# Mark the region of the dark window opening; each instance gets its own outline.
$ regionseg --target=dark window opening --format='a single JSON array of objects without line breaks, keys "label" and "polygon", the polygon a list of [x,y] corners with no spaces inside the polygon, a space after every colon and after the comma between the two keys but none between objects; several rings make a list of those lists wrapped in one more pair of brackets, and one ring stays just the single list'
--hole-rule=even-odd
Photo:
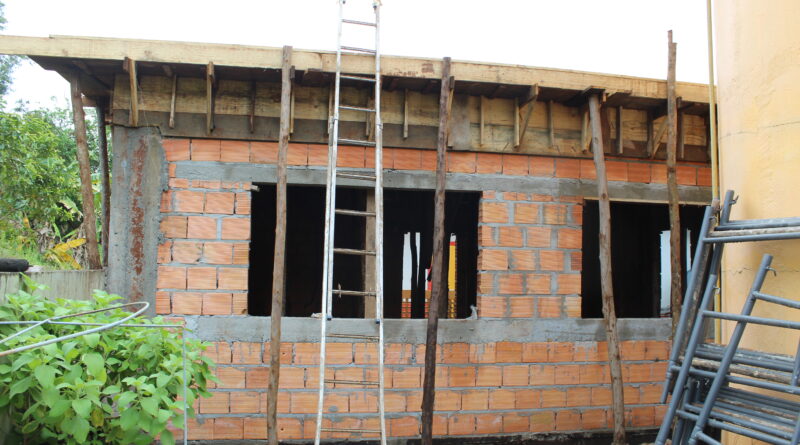
[{"label": "dark window opening", "polygon": [[[430,294],[430,265],[432,252],[434,192],[429,191],[384,190],[384,318],[424,318],[427,312],[427,299]],[[285,311],[286,316],[306,317],[321,311],[325,190],[324,186],[287,186],[287,229]],[[450,273],[447,307],[443,308],[442,317],[466,318],[471,314],[470,306],[475,304],[477,291],[477,231],[479,192],[446,192],[445,230],[450,235],[451,247],[445,250],[446,260],[455,268]],[[250,315],[271,315],[271,308],[275,235],[275,184],[259,184],[259,191],[252,192],[251,234],[248,306]],[[333,280],[335,287],[345,290],[364,290],[365,275],[369,273],[364,257],[336,254],[334,261]],[[334,244],[338,247],[365,249],[367,223],[364,217],[337,215]],[[343,318],[372,317],[371,306],[362,296],[335,296],[333,316]],[[369,190],[339,187],[337,191],[337,207],[358,210],[366,210]],[[451,251],[455,258],[448,258]]]},{"label": "dark window opening", "polygon": [[[668,246],[662,249],[662,245],[668,245],[668,234],[662,241],[662,232],[669,231],[669,213],[667,204],[611,202],[611,244],[613,287],[616,315],[621,318],[657,318],[666,311],[662,294],[662,286],[669,288],[669,273],[665,274],[666,281],[662,281],[662,254],[669,261]],[[600,281],[598,201],[585,201],[583,215],[582,272],[582,318],[602,318],[602,305]],[[702,206],[682,205],[680,209],[681,233],[681,259],[684,287],[685,283],[687,259],[687,240],[693,255],[704,210]]]}]

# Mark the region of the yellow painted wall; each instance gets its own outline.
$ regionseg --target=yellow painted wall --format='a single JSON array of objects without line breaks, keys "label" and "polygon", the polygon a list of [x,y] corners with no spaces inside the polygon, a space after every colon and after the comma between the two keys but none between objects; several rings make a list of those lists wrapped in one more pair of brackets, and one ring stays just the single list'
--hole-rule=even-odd
[{"label": "yellow painted wall", "polygon": [[[732,188],[741,198],[732,213],[732,219],[743,219],[800,216],[800,25],[800,3],[796,0],[720,0],[715,2],[716,56],[718,85],[721,194]],[[723,262],[723,310],[739,312],[763,253],[774,255],[773,265],[779,276],[769,275],[764,289],[769,293],[800,299],[800,240],[763,243],[727,245]],[[743,342],[743,346],[770,351],[794,354],[799,336],[782,329],[777,336],[774,328],[755,329],[749,327]],[[786,318],[791,312],[762,304],[756,308],[758,315]],[[741,437],[726,437],[725,444],[751,443]],[[731,326],[725,326],[722,333],[727,339]],[[795,310],[793,319],[800,319]]]}]

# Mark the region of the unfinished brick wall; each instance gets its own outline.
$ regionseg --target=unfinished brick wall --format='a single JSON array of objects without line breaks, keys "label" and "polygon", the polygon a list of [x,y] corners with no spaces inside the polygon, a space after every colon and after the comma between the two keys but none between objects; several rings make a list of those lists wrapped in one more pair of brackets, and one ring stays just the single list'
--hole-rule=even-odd
[{"label": "unfinished brick wall", "polygon": [[[604,342],[568,342],[555,340],[546,342],[508,341],[476,343],[446,342],[440,347],[434,434],[472,436],[601,430],[610,428],[610,389]],[[207,140],[167,139],[163,140],[170,185],[162,194],[161,227],[164,242],[159,246],[156,310],[161,315],[196,317],[201,327],[205,316],[228,315],[230,324],[247,318],[247,281],[250,229],[250,183],[177,177],[176,163],[223,162],[228,169],[248,163],[275,164],[277,157],[277,143]],[[580,318],[582,197],[486,190],[480,202],[478,315],[484,319]],[[221,381],[213,390],[214,397],[199,402],[200,421],[191,422],[190,439],[260,439],[266,436],[265,418],[269,344],[217,338],[207,354],[219,364],[216,373]],[[279,437],[283,439],[313,439],[318,382],[318,343],[298,342],[282,344]],[[635,428],[659,425],[663,408],[657,404],[669,342],[660,340],[623,341],[623,352],[627,425]],[[388,343],[386,361],[386,406],[388,435],[398,437],[418,436],[424,344]],[[592,160],[501,154],[449,152],[448,172],[548,178],[595,179]],[[325,408],[337,426],[347,428],[374,427],[375,392],[339,385],[330,391]],[[375,358],[375,344],[331,343],[328,350],[331,377],[352,380],[370,379]],[[663,164],[637,160],[607,161],[609,180],[645,183],[666,183],[666,170]],[[436,154],[429,150],[384,149],[385,169],[434,171]],[[327,164],[327,146],[291,143],[287,161],[294,167],[321,167]],[[375,164],[369,149],[345,146],[339,150],[339,166],[367,169]],[[711,181],[708,168],[698,164],[683,164],[677,168],[680,184],[708,186]]]}]

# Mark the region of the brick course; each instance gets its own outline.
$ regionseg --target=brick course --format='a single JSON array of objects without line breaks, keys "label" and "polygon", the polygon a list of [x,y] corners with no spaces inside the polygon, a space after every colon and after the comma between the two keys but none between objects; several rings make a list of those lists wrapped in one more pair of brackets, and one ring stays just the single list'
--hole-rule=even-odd
[{"label": "brick course", "polygon": [[[567,432],[610,428],[610,380],[605,342],[500,342],[479,344],[445,343],[438,350],[435,434],[456,436]],[[161,229],[164,239],[158,250],[156,313],[167,315],[246,315],[251,203],[249,183],[176,178],[176,162],[276,163],[277,143],[270,142],[164,139],[164,148],[170,174],[169,187],[162,195]],[[486,190],[480,198],[477,308],[480,318],[581,318],[582,197]],[[220,382],[212,385],[213,398],[198,402],[200,419],[190,421],[190,440],[264,439],[269,343],[216,342],[204,353],[219,364],[215,371]],[[317,396],[319,343],[282,343],[278,435],[281,440],[313,440]],[[658,402],[669,345],[667,341],[623,341],[622,353],[628,426],[655,428],[664,413]],[[386,344],[386,395],[387,427],[392,437],[418,436],[424,345]],[[459,173],[591,179],[596,176],[591,160],[512,154],[448,152],[448,172]],[[325,423],[349,428],[368,426],[375,422],[362,415],[376,409],[376,396],[360,387],[340,384],[330,388],[324,409],[334,415]],[[374,379],[375,343],[329,343],[327,378]],[[643,160],[609,160],[609,180],[649,183],[665,183],[663,164]],[[401,170],[435,170],[433,150],[385,149],[383,167]],[[293,166],[324,166],[327,161],[327,146],[291,143],[288,163]],[[339,166],[371,167],[375,158],[363,147],[340,147]],[[680,185],[708,185],[709,168],[688,163],[677,167]],[[339,434],[340,439],[359,437]]]}]

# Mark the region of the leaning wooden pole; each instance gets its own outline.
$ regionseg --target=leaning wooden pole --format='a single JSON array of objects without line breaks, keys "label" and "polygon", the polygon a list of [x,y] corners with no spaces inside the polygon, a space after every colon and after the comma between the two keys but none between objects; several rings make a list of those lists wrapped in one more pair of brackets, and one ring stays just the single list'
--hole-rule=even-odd
[{"label": "leaning wooden pole", "polygon": [[108,247],[110,220],[110,193],[111,195],[107,136],[104,105],[96,108],[97,125],[98,133],[99,159],[101,175],[102,211],[102,228],[101,239],[103,250],[102,263],[105,267],[108,263]]},{"label": "leaning wooden pole", "polygon": [[273,445],[278,445],[277,428],[277,405],[279,385],[280,365],[281,319],[283,311],[285,282],[286,218],[287,158],[289,135],[291,80],[291,58],[292,48],[284,45],[282,60],[280,124],[279,129],[279,144],[277,174],[275,242],[273,274],[271,320],[270,359],[270,370],[267,400],[267,422],[268,444]]},{"label": "leaning wooden pole", "polygon": [[438,322],[442,296],[442,282],[447,279],[444,269],[445,227],[444,228],[446,163],[446,152],[449,97],[451,93],[450,84],[450,58],[446,57],[443,61],[439,108],[439,121],[437,145],[437,160],[434,223],[431,296],[428,318],[425,357],[421,422],[422,430],[422,445],[432,445],[433,413],[435,390],[436,350],[438,329]]},{"label": "leaning wooden pole", "polygon": [[671,29],[668,33],[668,66],[667,87],[668,135],[666,160],[670,226],[671,286],[672,335],[674,336],[680,316],[682,291],[681,244],[681,234],[679,200],[676,169],[677,145],[677,102],[675,90],[676,76],[676,52],[677,44],[672,42],[672,33]]},{"label": "leaning wooden pole", "polygon": [[610,205],[604,155],[603,138],[600,111],[599,98],[597,94],[591,94],[589,98],[589,110],[592,132],[592,147],[596,171],[599,205],[599,253],[601,280],[602,306],[606,332],[611,377],[613,421],[614,427],[613,444],[618,445],[625,444],[624,412],[623,384],[622,374],[612,280],[611,245],[611,230]]},{"label": "leaning wooden pole", "polygon": [[86,240],[88,265],[90,269],[100,269],[101,267],[96,228],[96,219],[92,186],[90,164],[84,113],[78,75],[74,75],[70,80],[73,115],[74,131],[77,148],[77,154],[81,184],[81,194],[83,213],[83,224]]}]

